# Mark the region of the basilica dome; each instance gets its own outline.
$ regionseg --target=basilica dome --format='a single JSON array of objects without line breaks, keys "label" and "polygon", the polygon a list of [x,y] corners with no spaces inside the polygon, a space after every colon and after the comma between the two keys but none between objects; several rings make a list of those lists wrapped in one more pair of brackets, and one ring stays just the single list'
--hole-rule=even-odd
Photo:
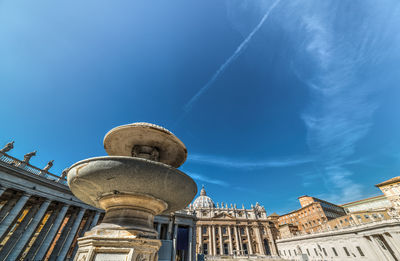
[{"label": "basilica dome", "polygon": [[205,192],[204,186],[203,186],[200,193],[200,196],[197,197],[193,203],[193,207],[196,208],[214,208],[215,206],[215,205],[212,199],[206,195],[206,190]]}]

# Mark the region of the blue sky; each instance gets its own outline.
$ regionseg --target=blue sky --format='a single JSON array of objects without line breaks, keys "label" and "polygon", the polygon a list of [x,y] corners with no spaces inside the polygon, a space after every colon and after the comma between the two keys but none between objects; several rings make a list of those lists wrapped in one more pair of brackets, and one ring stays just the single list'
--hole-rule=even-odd
[{"label": "blue sky", "polygon": [[214,201],[249,205],[258,201],[271,212],[283,213],[299,207],[297,197],[306,194],[341,203],[379,194],[373,185],[399,174],[400,160],[400,91],[398,87],[400,80],[400,3],[394,0],[376,1],[369,0],[347,1],[206,0],[136,1],[117,0],[55,1],[20,1],[2,0],[0,4],[0,65],[1,111],[0,146],[15,139],[15,148],[10,154],[19,158],[33,150],[39,151],[32,161],[35,166],[44,167],[49,160],[54,159],[53,173],[59,174],[65,168],[82,159],[106,154],[101,143],[105,133],[115,126],[140,121],[156,123],[172,131],[186,144],[189,153],[187,162],[180,168],[195,179],[200,188],[203,183]]}]

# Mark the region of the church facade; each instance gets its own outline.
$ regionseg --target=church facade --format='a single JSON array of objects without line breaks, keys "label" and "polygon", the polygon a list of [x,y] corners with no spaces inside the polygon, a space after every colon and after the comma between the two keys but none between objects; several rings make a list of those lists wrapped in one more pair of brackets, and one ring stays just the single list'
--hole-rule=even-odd
[{"label": "church facade", "polygon": [[211,198],[206,193],[204,186],[199,195],[193,203],[189,205],[186,211],[195,215],[196,225],[196,253],[208,256],[278,256],[275,240],[277,237],[278,230],[267,214],[264,207],[257,204],[249,209],[243,207],[239,208],[235,205],[219,204],[215,204]]}]

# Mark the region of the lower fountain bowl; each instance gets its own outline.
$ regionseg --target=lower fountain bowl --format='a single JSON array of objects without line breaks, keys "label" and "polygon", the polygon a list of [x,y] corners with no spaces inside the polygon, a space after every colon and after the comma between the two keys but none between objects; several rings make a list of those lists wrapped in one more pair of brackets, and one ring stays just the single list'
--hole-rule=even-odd
[{"label": "lower fountain bowl", "polygon": [[[193,199],[197,192],[197,187],[195,182],[186,174],[168,165],[161,163],[139,158],[120,156],[106,156],[87,159],[76,163],[69,168],[67,176],[68,180],[68,184],[73,194],[82,201],[98,208],[105,208],[100,203],[100,199],[111,194],[130,194],[145,195],[166,203],[166,209],[162,212],[167,214],[185,208]],[[156,215],[162,213],[153,213]]]}]

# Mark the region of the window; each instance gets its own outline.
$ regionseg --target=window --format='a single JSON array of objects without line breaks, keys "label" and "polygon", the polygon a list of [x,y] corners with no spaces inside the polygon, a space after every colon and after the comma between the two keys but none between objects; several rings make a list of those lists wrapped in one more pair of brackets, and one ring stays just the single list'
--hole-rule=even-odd
[{"label": "window", "polygon": [[335,248],[333,247],[332,246],[332,250],[335,256],[338,256],[338,254]]},{"label": "window", "polygon": [[322,248],[324,255],[327,256],[327,252],[326,252],[325,248]]},{"label": "window", "polygon": [[217,247],[216,250],[216,254],[219,255],[220,253],[220,248]]},{"label": "window", "polygon": [[363,252],[359,246],[356,247],[358,251],[360,254],[360,256],[365,256]]},{"label": "window", "polygon": [[245,234],[244,228],[242,226],[240,229],[240,234],[243,235]]},{"label": "window", "polygon": [[218,235],[218,228],[216,226],[215,230],[215,234]]},{"label": "window", "polygon": [[369,219],[370,218],[369,215],[364,215],[365,219]]},{"label": "window", "polygon": [[222,227],[222,234],[226,234],[226,227]]},{"label": "window", "polygon": [[362,219],[360,215],[356,215],[357,219]]},{"label": "window", "polygon": [[318,256],[318,254],[316,248],[314,248],[315,255]]},{"label": "window", "polygon": [[306,249],[308,256],[310,256],[310,254],[309,249]]},{"label": "window", "polygon": [[208,253],[208,244],[204,243],[203,246],[203,252],[206,256]]},{"label": "window", "polygon": [[288,250],[289,256],[291,256],[291,252],[292,251]]},{"label": "window", "polygon": [[350,254],[347,249],[348,248],[344,247],[343,248],[347,256],[350,256]]},{"label": "window", "polygon": [[207,234],[207,227],[202,227],[202,234]]},{"label": "window", "polygon": [[228,255],[228,244],[224,243],[223,246],[223,251],[225,255]]},{"label": "window", "polygon": [[248,251],[247,248],[247,244],[245,243],[243,243],[243,249],[245,254],[247,255]]}]

